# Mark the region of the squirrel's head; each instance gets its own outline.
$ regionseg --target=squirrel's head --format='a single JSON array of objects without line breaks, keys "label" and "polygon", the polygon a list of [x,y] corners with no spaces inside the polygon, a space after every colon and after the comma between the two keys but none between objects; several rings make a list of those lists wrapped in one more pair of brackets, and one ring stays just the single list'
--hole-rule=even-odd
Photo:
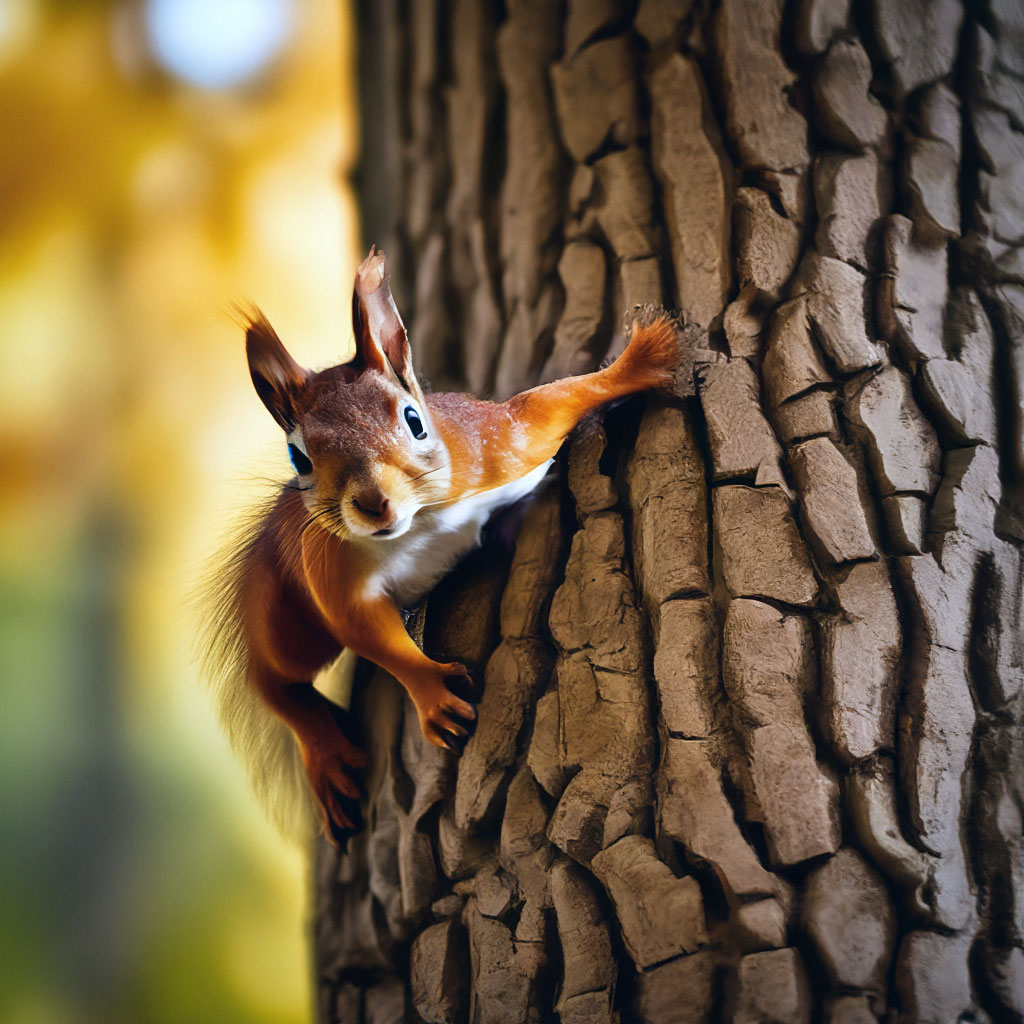
[{"label": "squirrel's head", "polygon": [[258,395],[286,435],[289,454],[304,501],[325,528],[340,535],[386,540],[406,533],[417,510],[445,499],[450,483],[449,453],[434,428],[413,369],[408,337],[391,295],[384,256],[372,250],[357,272],[352,304],[356,354],[350,362],[317,372],[304,369],[290,355],[267,320],[258,312],[252,315],[245,335],[249,369]]}]

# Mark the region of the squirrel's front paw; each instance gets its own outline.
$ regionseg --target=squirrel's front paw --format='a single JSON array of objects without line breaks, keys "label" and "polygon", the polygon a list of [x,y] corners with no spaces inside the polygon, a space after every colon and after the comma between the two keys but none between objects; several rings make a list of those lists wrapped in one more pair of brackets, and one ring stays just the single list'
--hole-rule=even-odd
[{"label": "squirrel's front paw", "polygon": [[421,728],[427,740],[437,746],[445,747],[457,755],[461,754],[476,726],[476,711],[474,705],[478,697],[477,688],[465,667],[457,662],[441,666],[442,672],[416,696],[417,709]]}]

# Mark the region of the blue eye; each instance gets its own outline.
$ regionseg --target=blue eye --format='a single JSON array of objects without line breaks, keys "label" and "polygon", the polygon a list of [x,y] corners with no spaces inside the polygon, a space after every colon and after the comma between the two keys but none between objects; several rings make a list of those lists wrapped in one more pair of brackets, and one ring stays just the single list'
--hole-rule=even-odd
[{"label": "blue eye", "polygon": [[312,474],[312,464],[308,457],[295,445],[288,443],[288,449],[289,457],[292,465],[296,471],[301,476]]},{"label": "blue eye", "polygon": [[427,436],[420,417],[415,408],[411,406],[407,406],[404,411],[404,417],[415,439],[419,440],[423,439]]}]

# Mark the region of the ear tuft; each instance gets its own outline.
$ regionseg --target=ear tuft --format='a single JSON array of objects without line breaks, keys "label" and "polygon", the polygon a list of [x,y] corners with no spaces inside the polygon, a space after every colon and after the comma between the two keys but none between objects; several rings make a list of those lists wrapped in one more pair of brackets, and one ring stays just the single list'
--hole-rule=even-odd
[{"label": "ear tuft", "polygon": [[309,373],[293,359],[262,312],[254,307],[249,311],[241,311],[246,319],[246,351],[250,373],[257,393],[277,423],[288,433],[296,427],[296,411],[295,400],[308,381]]},{"label": "ear tuft", "polygon": [[356,339],[357,358],[362,364],[386,372],[389,368],[408,391],[414,392],[416,386],[408,337],[390,290],[386,257],[373,246],[357,272],[353,296],[353,326]]}]

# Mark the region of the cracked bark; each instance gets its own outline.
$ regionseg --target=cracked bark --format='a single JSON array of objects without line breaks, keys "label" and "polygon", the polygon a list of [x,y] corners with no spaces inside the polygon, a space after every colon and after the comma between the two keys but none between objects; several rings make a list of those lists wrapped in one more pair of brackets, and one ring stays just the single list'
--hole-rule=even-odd
[{"label": "cracked bark", "polygon": [[1024,342],[1024,19],[1013,0],[817,0],[699,3],[515,0],[504,5],[361,3],[365,238],[390,248],[419,363],[441,384],[498,394],[597,365],[624,344],[623,314],[634,303],[671,303],[701,327],[691,399],[635,398],[589,423],[567,445],[557,476],[531,509],[510,553],[495,541],[448,578],[426,604],[425,644],[435,655],[472,661],[487,682],[478,731],[460,762],[421,743],[402,691],[382,674],[355,695],[369,726],[368,829],[346,856],[318,847],[314,945],[322,1022],[871,1021],[1024,1021],[1024,456],[1021,409]]}]

